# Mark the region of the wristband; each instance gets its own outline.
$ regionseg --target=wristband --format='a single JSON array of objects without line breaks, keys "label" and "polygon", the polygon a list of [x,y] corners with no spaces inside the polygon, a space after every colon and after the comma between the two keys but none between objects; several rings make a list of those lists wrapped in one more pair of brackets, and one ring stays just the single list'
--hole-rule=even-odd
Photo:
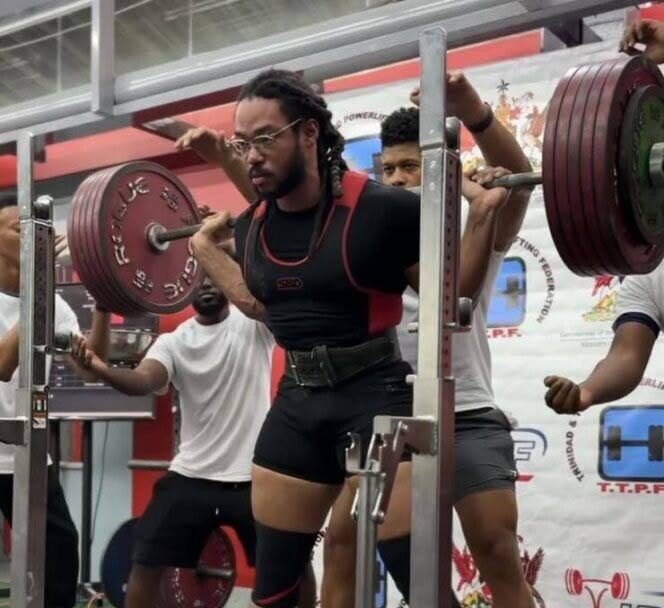
[{"label": "wristband", "polygon": [[473,134],[479,134],[485,131],[490,127],[493,122],[494,118],[494,114],[492,108],[488,103],[484,102],[484,106],[485,106],[487,110],[487,114],[485,118],[481,121],[477,123],[473,124],[465,124],[466,128]]}]

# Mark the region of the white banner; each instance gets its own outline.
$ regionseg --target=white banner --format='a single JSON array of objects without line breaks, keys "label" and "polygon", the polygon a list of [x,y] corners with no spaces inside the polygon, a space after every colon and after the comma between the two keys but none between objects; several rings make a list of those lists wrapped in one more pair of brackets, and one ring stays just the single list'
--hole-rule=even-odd
[{"label": "white banner", "polygon": [[[660,528],[664,509],[664,463],[656,452],[648,457],[648,430],[664,424],[662,371],[657,369],[663,345],[658,342],[642,386],[624,402],[595,408],[579,417],[558,417],[545,406],[543,377],[557,373],[581,381],[607,351],[611,338],[619,277],[579,278],[564,267],[548,230],[541,189],[536,189],[522,230],[500,272],[489,317],[495,388],[498,403],[517,418],[520,426],[513,434],[521,479],[518,486],[522,559],[540,607],[619,608],[664,608],[664,542]],[[569,66],[607,56],[606,46],[580,57],[577,49],[467,72],[498,117],[515,133],[537,169],[540,165],[545,109],[557,82]],[[409,93],[416,82],[398,83],[333,95],[328,98],[335,120],[348,141],[348,159],[354,168],[371,171],[379,149],[379,122],[397,107],[407,106]],[[479,608],[491,605],[490,592],[481,582],[458,528],[455,535],[454,586],[465,606]],[[400,599],[391,586],[388,598],[381,592],[378,606],[397,606]],[[481,162],[478,149],[465,148],[463,155],[465,166]],[[621,447],[624,438],[643,439],[644,446]],[[603,445],[603,438],[612,437],[612,448]]]}]

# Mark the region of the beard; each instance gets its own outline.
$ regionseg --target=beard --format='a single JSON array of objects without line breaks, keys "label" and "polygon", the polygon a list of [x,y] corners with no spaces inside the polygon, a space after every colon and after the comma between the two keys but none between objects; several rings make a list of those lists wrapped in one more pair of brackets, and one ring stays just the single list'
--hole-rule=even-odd
[{"label": "beard", "polygon": [[[255,187],[258,194],[262,197],[269,200],[276,200],[289,194],[295,189],[302,184],[305,178],[305,163],[304,156],[298,140],[290,162],[285,178],[276,184],[272,189],[261,187]],[[260,168],[254,168],[249,172],[249,177],[257,177],[263,175],[272,175],[262,171]]]},{"label": "beard", "polygon": [[217,316],[228,304],[228,301],[224,295],[219,292],[214,293],[206,292],[200,295],[198,294],[192,303],[192,305],[197,314],[207,317]]}]

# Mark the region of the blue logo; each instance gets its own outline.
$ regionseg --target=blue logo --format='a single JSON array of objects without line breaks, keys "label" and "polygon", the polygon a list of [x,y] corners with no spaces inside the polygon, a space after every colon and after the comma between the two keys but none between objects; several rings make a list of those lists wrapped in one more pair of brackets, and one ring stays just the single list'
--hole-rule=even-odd
[{"label": "blue logo", "polygon": [[379,181],[382,179],[381,142],[379,136],[370,136],[353,139],[346,142],[344,152],[344,158],[352,170],[363,172],[369,175],[370,178]]},{"label": "blue logo", "polygon": [[626,407],[607,407],[601,413],[601,425],[599,443],[599,475],[606,480],[622,480],[659,481],[664,479],[664,406],[628,406]]},{"label": "blue logo", "polygon": [[526,268],[524,260],[519,257],[506,257],[502,264],[494,287],[487,320],[488,327],[512,327],[521,325],[525,319],[526,311]]}]

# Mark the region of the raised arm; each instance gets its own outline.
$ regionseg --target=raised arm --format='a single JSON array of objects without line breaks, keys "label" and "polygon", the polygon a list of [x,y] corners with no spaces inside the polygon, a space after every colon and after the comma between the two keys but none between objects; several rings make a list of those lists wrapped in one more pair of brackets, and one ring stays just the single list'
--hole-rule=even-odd
[{"label": "raised arm", "polygon": [[[494,117],[490,106],[484,103],[475,89],[461,71],[447,73],[447,111],[449,115],[458,117],[471,132],[488,166],[501,167],[512,173],[532,172],[532,166],[513,134],[498,120]],[[495,250],[504,251],[508,249],[520,230],[527,208],[532,190],[528,189],[516,189],[510,192],[509,198],[501,210],[497,221],[495,241]],[[419,91],[415,90],[411,95],[411,100],[419,106]]]},{"label": "raised arm", "polygon": [[192,238],[192,244],[196,257],[210,279],[217,287],[223,291],[229,301],[248,317],[258,320],[263,320],[265,315],[265,309],[262,303],[251,294],[242,274],[240,266],[220,244],[232,239],[232,229],[229,225],[231,214],[225,211],[209,217],[205,220],[202,228]]},{"label": "raised arm", "polygon": [[[479,295],[484,285],[491,257],[494,250],[497,227],[501,209],[506,204],[509,192],[503,188],[486,189],[463,176],[462,191],[465,198],[469,201],[470,207],[465,229],[461,239],[460,250],[460,264],[459,293],[460,297],[467,297],[472,299],[475,307],[479,301]],[[419,263],[406,270],[406,279],[413,290],[419,291]],[[498,176],[507,173],[503,168],[487,169]]]},{"label": "raised arm", "polygon": [[103,361],[107,360],[110,343],[110,323],[111,315],[107,311],[95,308],[92,317],[92,324],[90,334],[87,342],[90,349],[97,354]]},{"label": "raised arm", "polygon": [[223,133],[206,127],[199,127],[190,130],[178,140],[175,145],[177,150],[193,150],[205,161],[222,169],[243,197],[250,203],[256,199],[256,194],[248,174],[248,170],[243,159],[236,154]]}]

